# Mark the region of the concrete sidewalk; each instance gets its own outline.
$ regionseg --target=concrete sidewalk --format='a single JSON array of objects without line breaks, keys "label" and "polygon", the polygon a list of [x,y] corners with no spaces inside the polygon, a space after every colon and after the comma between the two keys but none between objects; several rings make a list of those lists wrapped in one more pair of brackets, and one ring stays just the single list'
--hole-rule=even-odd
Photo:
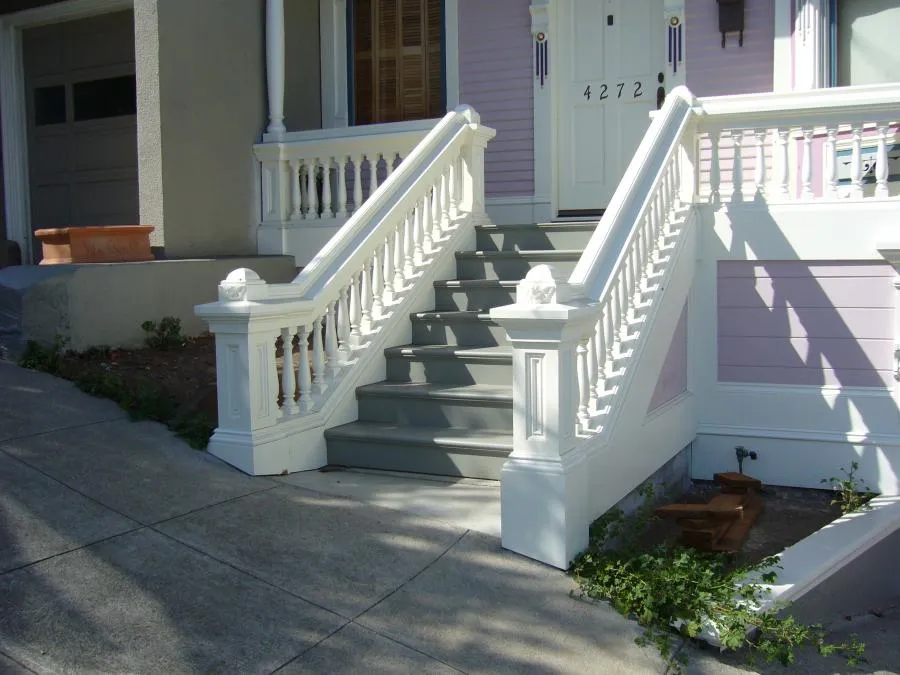
[{"label": "concrete sidewalk", "polygon": [[[603,604],[586,603],[568,596],[574,585],[560,572],[501,550],[499,540],[498,485],[482,481],[446,481],[355,472],[313,472],[271,479],[248,477],[177,440],[161,424],[129,422],[113,403],[84,395],[67,382],[0,362],[0,672],[167,673],[664,673],[660,657],[633,644],[639,630]],[[706,653],[696,655],[690,673],[745,673]],[[841,663],[812,659],[796,672],[841,672]],[[888,664],[900,651],[896,646],[877,656]],[[887,617],[874,631],[900,626],[900,621]],[[857,672],[879,672],[874,660]]]}]

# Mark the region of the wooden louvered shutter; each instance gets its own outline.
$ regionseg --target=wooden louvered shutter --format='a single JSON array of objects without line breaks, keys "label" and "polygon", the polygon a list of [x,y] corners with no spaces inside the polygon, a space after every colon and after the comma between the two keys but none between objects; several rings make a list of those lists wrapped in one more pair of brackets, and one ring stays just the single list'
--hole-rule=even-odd
[{"label": "wooden louvered shutter", "polygon": [[355,124],[363,124],[420,119],[441,116],[443,104],[443,66],[441,46],[442,32],[442,0],[354,0],[354,82]]}]

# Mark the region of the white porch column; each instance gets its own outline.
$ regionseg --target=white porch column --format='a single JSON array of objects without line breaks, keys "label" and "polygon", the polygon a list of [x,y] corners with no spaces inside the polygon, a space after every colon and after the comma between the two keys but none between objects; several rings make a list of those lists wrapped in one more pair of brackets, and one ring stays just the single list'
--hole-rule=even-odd
[{"label": "white porch column", "polygon": [[267,0],[266,13],[266,52],[269,122],[267,132],[271,134],[283,134],[286,130],[284,123],[285,52],[285,35],[284,0]]},{"label": "white porch column", "polygon": [[566,304],[574,292],[553,268],[543,265],[532,269],[518,285],[516,304],[493,309],[490,317],[505,328],[513,347],[513,388],[514,392],[513,451],[504,465],[501,476],[502,547],[565,570],[575,556],[587,547],[590,519],[588,494],[589,458],[575,433],[578,404],[576,366],[576,346],[597,319],[597,306],[578,302]]},{"label": "white porch column", "polygon": [[794,78],[793,89],[799,91],[812,90],[829,86],[829,75],[828,4],[827,0],[796,0],[796,13],[794,21]]}]

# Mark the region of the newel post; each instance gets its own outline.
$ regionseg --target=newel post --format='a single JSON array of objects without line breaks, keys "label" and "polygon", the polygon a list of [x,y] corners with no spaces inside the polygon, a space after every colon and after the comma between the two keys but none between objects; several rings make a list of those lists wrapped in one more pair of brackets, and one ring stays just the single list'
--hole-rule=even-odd
[{"label": "newel post", "polygon": [[471,106],[464,105],[455,110],[460,113],[468,120],[470,128],[474,131],[469,142],[465,145],[462,152],[461,190],[462,203],[460,207],[471,212],[476,220],[487,220],[485,205],[485,166],[484,162],[485,150],[488,143],[496,134],[495,130],[481,125],[478,113]]},{"label": "newel post", "polygon": [[210,331],[215,335],[217,382],[218,425],[209,443],[209,452],[249,474],[256,475],[265,472],[260,464],[257,449],[259,433],[276,425],[279,409],[277,404],[279,387],[275,359],[275,342],[279,332],[264,319],[254,316],[259,301],[268,296],[268,286],[253,270],[242,268],[231,272],[218,288],[218,301],[196,306],[195,314],[209,323]]},{"label": "newel post", "polygon": [[502,546],[559,568],[566,568],[576,554],[587,546],[590,515],[587,495],[589,470],[589,458],[576,436],[577,397],[576,345],[597,319],[597,306],[573,300],[574,292],[551,266],[541,265],[531,270],[517,288],[517,304],[492,309],[491,318],[505,328],[514,351],[513,365],[514,417],[513,426],[514,448],[502,470],[501,479]]}]

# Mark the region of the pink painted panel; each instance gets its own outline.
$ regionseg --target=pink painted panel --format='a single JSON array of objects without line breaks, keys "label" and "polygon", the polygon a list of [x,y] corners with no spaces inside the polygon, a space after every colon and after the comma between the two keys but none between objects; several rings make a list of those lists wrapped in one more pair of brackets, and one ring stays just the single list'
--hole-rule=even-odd
[{"label": "pink painted panel", "polygon": [[776,384],[866,386],[889,386],[892,377],[894,342],[894,271],[888,264],[875,262],[720,261],[718,265],[717,306],[719,380]]},{"label": "pink painted panel", "polygon": [[675,330],[648,409],[651,412],[687,390],[687,332],[688,306],[686,302]]},{"label": "pink painted panel", "polygon": [[472,105],[479,113],[484,124],[497,129],[497,135],[485,152],[486,196],[534,195],[533,148],[534,127],[533,114],[533,44],[528,0],[459,0],[459,70],[461,103]]},{"label": "pink painted panel", "polygon": [[717,3],[711,0],[686,0],[685,7],[686,54],[685,52],[687,85],[697,96],[709,96],[764,92],[772,91],[773,84],[774,54],[773,48],[774,34],[773,0],[746,0],[744,42],[742,47],[738,46],[737,34],[728,34],[725,48],[721,48],[721,35],[718,30],[718,16]]}]

